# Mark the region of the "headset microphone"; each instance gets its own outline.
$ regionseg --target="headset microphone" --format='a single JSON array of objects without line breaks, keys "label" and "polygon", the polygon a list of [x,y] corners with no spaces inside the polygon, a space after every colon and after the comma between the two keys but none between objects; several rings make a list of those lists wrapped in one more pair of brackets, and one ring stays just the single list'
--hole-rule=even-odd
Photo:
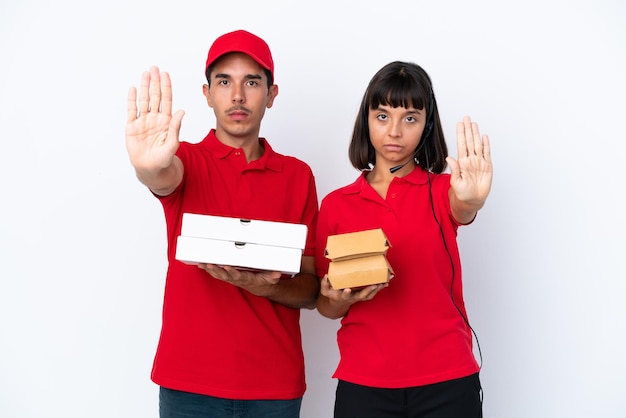
[{"label": "headset microphone", "polygon": [[417,156],[425,142],[432,129],[432,122],[428,122],[422,135],[420,142],[411,159],[408,160],[404,163],[390,168],[389,170],[392,174],[403,168],[413,160],[415,160],[416,164],[420,164],[419,163]]},{"label": "headset microphone", "polygon": [[413,158],[400,165],[395,166],[390,168],[389,170],[392,174],[396,172],[406,166]]}]

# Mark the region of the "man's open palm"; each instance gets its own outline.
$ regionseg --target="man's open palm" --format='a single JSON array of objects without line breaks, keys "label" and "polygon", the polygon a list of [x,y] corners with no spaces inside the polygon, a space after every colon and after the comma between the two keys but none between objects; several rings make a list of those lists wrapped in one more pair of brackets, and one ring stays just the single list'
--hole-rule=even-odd
[{"label": "man's open palm", "polygon": [[184,112],[180,109],[172,117],[172,89],[170,77],[166,72],[160,73],[159,68],[154,66],[142,74],[138,102],[137,101],[137,91],[135,87],[130,88],[128,95],[128,108],[126,128],[126,146],[132,164],[137,171],[157,171],[170,165],[179,145],[179,133]]}]

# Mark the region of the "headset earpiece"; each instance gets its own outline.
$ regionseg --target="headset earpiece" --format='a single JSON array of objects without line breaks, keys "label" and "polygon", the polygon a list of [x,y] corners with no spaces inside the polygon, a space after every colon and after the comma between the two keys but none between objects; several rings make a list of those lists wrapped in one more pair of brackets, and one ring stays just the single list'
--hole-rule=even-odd
[{"label": "headset earpiece", "polygon": [[434,120],[434,109],[435,103],[432,88],[429,93],[429,100],[428,109],[425,128],[422,134],[421,141],[425,141],[431,133],[433,128],[434,123],[433,118]]},{"label": "headset earpiece", "polygon": [[433,125],[432,119],[431,121],[428,121],[422,134],[422,140],[426,140],[432,131]]}]

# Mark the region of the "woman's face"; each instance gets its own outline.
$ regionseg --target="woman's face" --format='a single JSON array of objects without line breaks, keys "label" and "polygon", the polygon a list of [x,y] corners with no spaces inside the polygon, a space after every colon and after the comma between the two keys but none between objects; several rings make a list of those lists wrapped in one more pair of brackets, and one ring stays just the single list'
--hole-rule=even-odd
[{"label": "woman's face", "polygon": [[426,114],[425,109],[420,110],[415,108],[395,107],[382,105],[377,108],[369,110],[368,120],[370,139],[376,153],[375,165],[384,168],[395,166],[411,159],[419,143],[426,124]]}]

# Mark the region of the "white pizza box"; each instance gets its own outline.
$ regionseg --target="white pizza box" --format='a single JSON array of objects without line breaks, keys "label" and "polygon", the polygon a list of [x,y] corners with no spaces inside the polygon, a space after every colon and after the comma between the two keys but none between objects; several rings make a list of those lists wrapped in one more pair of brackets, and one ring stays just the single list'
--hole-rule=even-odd
[{"label": "white pizza box", "polygon": [[231,266],[250,269],[278,271],[288,274],[299,273],[302,253],[306,243],[307,226],[302,224],[288,223],[259,220],[254,220],[207,215],[184,213],[181,228],[181,235],[177,238],[176,253],[176,259],[189,264],[205,263]]}]

